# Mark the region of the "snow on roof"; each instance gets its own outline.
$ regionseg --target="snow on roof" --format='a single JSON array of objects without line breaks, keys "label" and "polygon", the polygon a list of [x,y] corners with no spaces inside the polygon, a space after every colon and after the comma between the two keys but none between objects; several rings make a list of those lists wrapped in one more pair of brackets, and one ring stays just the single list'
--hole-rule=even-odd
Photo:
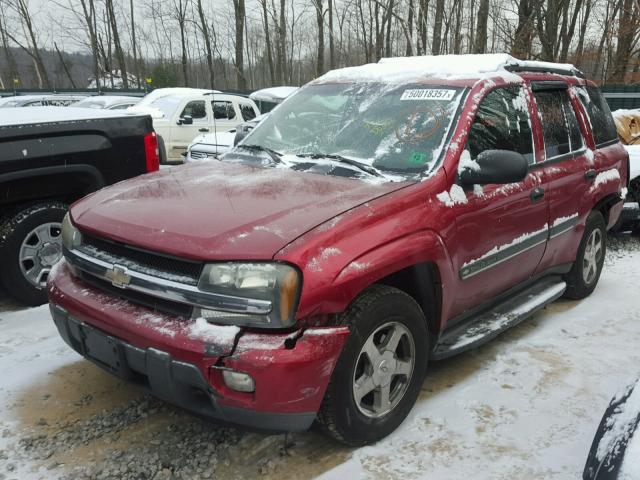
[{"label": "snow on roof", "polygon": [[131,115],[121,110],[117,111],[109,110],[68,107],[48,107],[33,107],[17,109],[12,109],[6,112],[0,110],[0,127],[28,124],[55,123],[59,122],[93,120],[98,119],[109,118],[126,117]]},{"label": "snow on roof", "polygon": [[543,62],[519,60],[508,54],[469,54],[465,55],[445,55],[383,58],[377,63],[345,68],[331,71],[320,77],[317,81],[322,82],[337,81],[341,80],[398,82],[427,77],[446,79],[478,79],[493,74],[498,74],[503,76],[514,75],[506,68],[517,67],[535,69],[557,69],[578,71],[572,65]]},{"label": "snow on roof", "polygon": [[162,88],[156,89],[147,94],[138,104],[140,106],[148,105],[157,99],[165,96],[178,95],[186,96],[193,95],[198,95],[211,92],[218,93],[222,93],[217,90],[180,87],[172,87],[170,88]]},{"label": "snow on roof", "polygon": [[266,101],[275,103],[280,102],[298,90],[299,87],[287,86],[281,86],[277,87],[274,87],[258,90],[250,94],[248,97],[255,101]]}]

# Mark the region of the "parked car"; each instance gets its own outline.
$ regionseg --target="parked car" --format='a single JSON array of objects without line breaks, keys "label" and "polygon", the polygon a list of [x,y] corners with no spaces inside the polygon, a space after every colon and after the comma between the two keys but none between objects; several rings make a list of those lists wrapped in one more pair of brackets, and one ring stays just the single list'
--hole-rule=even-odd
[{"label": "parked car", "polygon": [[263,113],[266,113],[270,111],[298,90],[300,87],[286,86],[280,86],[278,87],[272,87],[259,90],[252,92],[249,96],[258,106],[259,110]]},{"label": "parked car", "polygon": [[46,94],[48,95],[25,95],[6,97],[0,99],[0,108],[30,107],[43,106],[69,106],[87,97],[84,95]]},{"label": "parked car", "polygon": [[126,96],[118,96],[112,95],[104,96],[92,96],[86,98],[73,105],[74,107],[81,108],[106,109],[107,110],[124,110],[137,104],[141,99],[140,97]]},{"label": "parked car", "polygon": [[189,163],[206,160],[216,159],[220,155],[229,151],[243,139],[256,126],[270,114],[266,113],[260,115],[249,121],[242,123],[235,128],[231,129],[226,132],[202,134],[195,138],[192,143],[188,146],[187,151],[184,157],[184,162]]},{"label": "parked car", "polygon": [[181,155],[186,152],[188,146],[194,138],[203,133],[216,132],[221,133],[235,127],[240,123],[255,118],[260,112],[253,101],[245,97],[208,91],[203,92],[186,93],[182,91],[157,97],[151,101],[144,101],[128,110],[152,115],[155,129],[159,136],[162,163],[178,162],[182,161]]},{"label": "parked car", "polygon": [[635,480],[640,478],[640,380],[638,380],[612,399],[601,421],[593,441],[583,473],[583,480]]},{"label": "parked car", "polygon": [[630,230],[635,234],[640,234],[640,110],[616,110],[613,114],[618,134],[628,153],[630,161],[630,178],[629,187],[626,193],[624,206],[620,221],[616,226],[616,230],[621,231]]},{"label": "parked car", "polygon": [[10,115],[0,114],[0,222],[0,282],[7,292],[23,303],[30,305],[47,303],[45,284],[51,268],[62,256],[61,223],[69,204],[82,197],[103,187],[137,175],[158,170],[157,140],[152,128],[150,117],[125,115],[121,112],[98,111],[87,109],[46,107],[13,110]]},{"label": "parked car", "polygon": [[561,296],[580,300],[595,290],[604,263],[606,230],[616,223],[622,208],[621,192],[628,182],[628,159],[607,106],[597,87],[578,71],[563,65],[519,61],[505,54],[386,59],[380,63],[330,72],[309,84],[277,108],[234,149],[216,161],[189,165],[107,188],[73,205],[63,224],[64,258],[51,273],[48,284],[51,312],[61,336],[75,350],[112,373],[140,385],[161,398],[209,418],[272,431],[306,430],[315,420],[336,440],[355,446],[379,440],[400,426],[418,397],[429,361],[446,358],[484,343]]}]

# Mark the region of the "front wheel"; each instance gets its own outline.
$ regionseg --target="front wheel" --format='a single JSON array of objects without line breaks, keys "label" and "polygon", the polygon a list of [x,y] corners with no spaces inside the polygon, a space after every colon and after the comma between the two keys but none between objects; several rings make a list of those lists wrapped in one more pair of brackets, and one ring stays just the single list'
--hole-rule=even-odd
[{"label": "front wheel", "polygon": [[396,429],[406,417],[415,403],[425,375],[428,357],[429,337],[424,314],[414,299],[398,289],[382,285],[374,285],[357,298],[344,315],[344,323],[350,326],[350,335],[335,368],[318,416],[319,422],[327,433],[339,441],[349,445],[358,446],[374,442],[386,436]]},{"label": "front wheel", "polygon": [[59,202],[44,202],[24,208],[6,219],[0,226],[0,256],[3,267],[0,271],[0,280],[8,293],[21,302],[33,306],[39,305],[47,302],[46,281],[51,268],[62,258],[61,227],[62,220],[67,210],[67,206]]},{"label": "front wheel", "polygon": [[606,252],[606,225],[603,215],[598,211],[592,211],[587,218],[584,234],[578,249],[576,259],[571,270],[565,277],[567,287],[564,296],[571,299],[581,299],[591,295],[597,284],[602,271]]}]

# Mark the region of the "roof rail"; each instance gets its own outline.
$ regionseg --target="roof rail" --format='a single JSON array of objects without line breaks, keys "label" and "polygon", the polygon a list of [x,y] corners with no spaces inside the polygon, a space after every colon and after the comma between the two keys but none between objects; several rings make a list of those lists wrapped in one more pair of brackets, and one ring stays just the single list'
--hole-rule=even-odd
[{"label": "roof rail", "polygon": [[505,70],[512,72],[528,72],[549,73],[574,76],[583,79],[587,79],[583,72],[576,68],[567,68],[537,65],[527,65],[525,61],[521,64],[505,65]]}]

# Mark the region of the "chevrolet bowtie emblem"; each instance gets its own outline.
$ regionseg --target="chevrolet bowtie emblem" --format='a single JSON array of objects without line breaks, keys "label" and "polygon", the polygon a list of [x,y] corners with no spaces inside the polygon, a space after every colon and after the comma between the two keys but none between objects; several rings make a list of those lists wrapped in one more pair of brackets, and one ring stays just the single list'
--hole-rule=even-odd
[{"label": "chevrolet bowtie emblem", "polygon": [[111,281],[112,285],[121,288],[125,288],[129,285],[131,280],[131,276],[127,272],[126,268],[118,265],[114,265],[113,267],[105,272],[105,277]]}]

